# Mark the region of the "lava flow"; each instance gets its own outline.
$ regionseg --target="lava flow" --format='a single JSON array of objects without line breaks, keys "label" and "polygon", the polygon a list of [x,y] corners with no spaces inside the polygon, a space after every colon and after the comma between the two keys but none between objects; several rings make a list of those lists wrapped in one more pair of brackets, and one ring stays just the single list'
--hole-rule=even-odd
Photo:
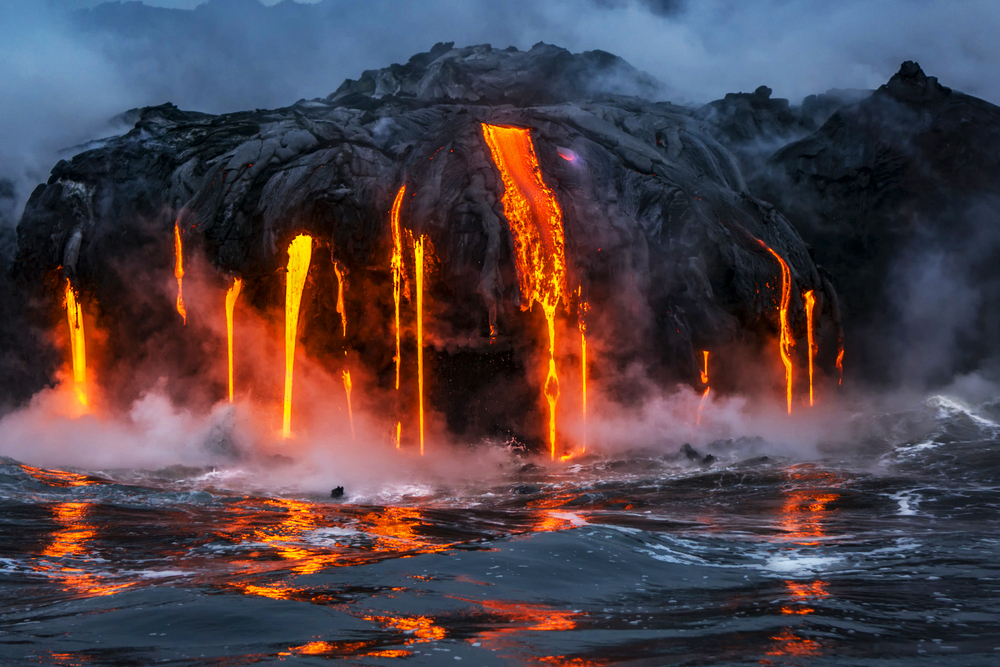
[{"label": "lava flow", "polygon": [[419,432],[420,454],[424,455],[424,384],[423,361],[423,286],[424,270],[425,236],[421,235],[414,243],[417,325],[418,388],[419,422]]},{"label": "lava flow", "polygon": [[289,258],[287,267],[285,315],[285,352],[286,368],[283,407],[283,438],[288,439],[291,434],[291,402],[294,358],[301,298],[311,260],[312,238],[304,234],[296,237],[289,246],[288,252]]},{"label": "lava flow", "polygon": [[400,223],[400,213],[406,188],[404,184],[399,190],[393,204],[391,214],[391,229],[393,244],[393,251],[390,264],[393,283],[393,294],[395,310],[395,339],[396,345],[395,360],[395,389],[399,390],[401,357],[400,330],[400,304],[403,264],[402,254],[403,250]]},{"label": "lava flow", "polygon": [[808,290],[804,295],[805,306],[807,321],[808,366],[809,376],[809,396],[810,406],[814,406],[813,384],[815,347],[814,338],[814,328],[813,315],[815,304],[815,298],[813,290]]},{"label": "lava flow", "polygon": [[696,425],[700,425],[701,417],[704,405],[710,392],[708,368],[709,351],[703,351],[704,359],[704,370],[701,370],[700,375],[700,379],[705,388],[697,410],[696,421]]},{"label": "lava flow", "polygon": [[586,325],[585,314],[589,307],[587,303],[582,300],[582,287],[578,289],[578,295],[581,299],[579,304],[578,321],[578,326],[581,338],[581,380],[582,402],[581,407],[583,426],[583,435],[581,453],[585,453],[587,448],[587,356],[586,333]]},{"label": "lava flow", "polygon": [[340,315],[344,337],[346,338],[347,319],[346,314],[346,310],[344,304],[344,273],[341,263],[334,261],[333,266],[338,282],[338,296],[336,308],[336,312]]},{"label": "lava flow", "polygon": [[352,436],[352,440],[356,439],[354,426],[351,400],[352,384],[351,376],[349,370],[344,370],[342,374],[347,401],[349,420]]},{"label": "lava flow", "polygon": [[836,360],[836,367],[839,373],[839,378],[838,385],[842,385],[843,375],[843,363],[844,351],[843,344],[842,340],[838,340],[838,354]]},{"label": "lava flow", "polygon": [[80,402],[84,407],[88,406],[88,398],[86,384],[86,359],[84,325],[81,306],[71,284],[67,279],[65,294],[65,303],[70,333],[71,349],[75,391]]},{"label": "lava flow", "polygon": [[175,275],[178,287],[176,305],[177,312],[182,316],[184,325],[186,325],[186,311],[183,300],[182,282],[184,274],[183,263],[183,251],[179,224],[175,222]]},{"label": "lava flow", "polygon": [[504,184],[502,202],[513,240],[518,275],[522,309],[529,309],[535,301],[541,305],[547,322],[549,346],[548,369],[543,391],[549,407],[549,443],[551,460],[556,458],[556,409],[560,391],[555,360],[555,310],[565,290],[566,270],[564,233],[561,210],[553,192],[542,180],[538,161],[528,129],[483,124],[483,133]]},{"label": "lava flow", "polygon": [[788,321],[788,311],[791,294],[791,275],[789,267],[780,255],[762,241],[758,240],[761,246],[767,250],[780,264],[782,277],[782,287],[779,314],[780,329],[779,348],[781,358],[785,368],[787,404],[787,412],[791,415],[793,390],[792,379],[793,367],[791,355],[791,349],[794,345]]},{"label": "lava flow", "polygon": [[234,311],[236,301],[240,294],[242,287],[242,280],[236,277],[231,288],[227,291],[225,304],[226,308],[227,337],[228,345],[228,359],[229,401],[231,404],[234,400],[234,375],[233,364],[234,350],[233,333]]}]

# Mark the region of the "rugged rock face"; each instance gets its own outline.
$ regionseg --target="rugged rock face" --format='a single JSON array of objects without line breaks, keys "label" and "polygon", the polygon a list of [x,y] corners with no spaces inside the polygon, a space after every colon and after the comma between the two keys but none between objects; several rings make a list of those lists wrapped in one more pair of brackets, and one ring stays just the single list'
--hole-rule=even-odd
[{"label": "rugged rock face", "polygon": [[[927,77],[916,63],[906,62],[892,79],[868,98],[843,106],[814,133],[777,151],[752,184],[753,189],[788,215],[808,243],[817,261],[829,270],[843,298],[845,324],[855,365],[870,380],[944,383],[954,372],[970,372],[995,355],[996,333],[1000,328],[1000,279],[995,268],[1000,257],[1000,207],[1000,107],[941,86],[935,77]],[[900,355],[912,349],[921,357],[909,360]]]},{"label": "rugged rock face", "polygon": [[10,280],[8,273],[17,250],[14,213],[16,204],[16,194],[13,182],[0,178],[0,324],[0,386],[0,414],[22,403],[38,390],[50,382],[58,361],[58,355],[49,343],[46,331],[37,328],[28,320],[29,300],[27,292]]},{"label": "rugged rock face", "polygon": [[[712,135],[714,130],[689,109],[617,94],[653,90],[656,83],[607,53],[573,54],[542,44],[526,52],[440,45],[408,62],[347,82],[327,100],[301,101],[287,108],[210,116],[166,106],[142,109],[132,132],[56,165],[48,182],[33,192],[19,227],[19,253],[14,275],[51,304],[49,318],[59,318],[57,293],[65,275],[81,290],[104,332],[102,384],[122,402],[135,397],[152,367],[187,401],[217,399],[221,388],[200,382],[199,369],[221,358],[193,312],[191,327],[181,327],[171,295],[174,222],[182,225],[188,252],[205,257],[221,285],[235,274],[245,279],[248,302],[263,312],[283,304],[282,272],[287,244],[298,232],[310,233],[328,248],[329,259],[315,258],[303,337],[308,353],[335,366],[349,348],[387,384],[393,375],[389,209],[404,183],[403,227],[429,237],[435,258],[427,318],[433,352],[431,401],[455,431],[468,435],[510,434],[529,439],[538,433],[537,386],[523,376],[544,340],[538,311],[522,312],[510,232],[500,199],[504,187],[483,136],[482,123],[530,128],[543,179],[556,195],[563,214],[568,272],[563,319],[575,329],[575,291],[590,303],[589,334],[601,342],[593,371],[625,402],[637,388],[627,371],[639,363],[657,383],[698,382],[701,350],[712,350],[720,361],[712,382],[719,390],[745,388],[750,380],[735,369],[768,366],[780,384],[783,378],[776,345],[783,271],[768,246],[787,262],[791,278],[789,321],[799,344],[797,366],[804,369],[806,324],[802,294],[816,292],[820,367],[831,371],[839,333],[837,297],[793,227],[774,207],[750,194],[735,158]],[[338,330],[334,260],[348,270],[347,308],[353,322],[345,340]],[[488,334],[494,321],[499,335],[494,343]]]}]

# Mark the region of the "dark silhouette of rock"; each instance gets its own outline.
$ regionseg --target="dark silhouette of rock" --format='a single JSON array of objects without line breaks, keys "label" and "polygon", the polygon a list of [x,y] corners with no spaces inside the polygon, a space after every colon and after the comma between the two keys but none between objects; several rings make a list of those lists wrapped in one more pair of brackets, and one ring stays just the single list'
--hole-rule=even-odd
[{"label": "dark silhouette of rock", "polygon": [[[842,298],[844,325],[849,342],[847,367],[868,380],[885,382],[907,380],[935,383],[947,382],[954,373],[972,371],[994,355],[1000,322],[1000,279],[995,268],[1000,257],[1000,215],[1000,107],[944,87],[933,77],[927,77],[915,62],[905,62],[889,82],[867,98],[842,107],[814,133],[776,152],[771,169],[762,171],[754,182],[754,191],[773,202],[795,222],[817,262],[827,269]],[[953,320],[952,340],[932,340],[933,332]],[[920,360],[903,356],[915,349]],[[921,352],[921,340],[928,340],[927,352]]]},{"label": "dark silhouette of rock", "polygon": [[344,487],[338,486],[331,490],[330,495],[331,498],[340,498],[344,496]]},{"label": "dark silhouette of rock", "polygon": [[[601,78],[642,88],[647,80],[615,57],[598,52],[577,55],[541,44],[528,51],[438,45],[433,51],[343,85],[330,99],[298,102],[290,107],[210,116],[166,105],[142,109],[131,132],[55,165],[48,183],[33,192],[19,228],[18,281],[49,301],[52,326],[60,316],[56,289],[65,274],[78,286],[106,335],[101,383],[122,406],[145,389],[149,378],[165,375],[175,400],[192,403],[217,401],[224,388],[206,381],[202,372],[223,357],[217,338],[194,312],[184,328],[172,307],[173,229],[176,221],[184,230],[186,253],[204,257],[216,272],[220,289],[234,274],[245,278],[245,302],[262,311],[282,306],[284,253],[292,236],[306,231],[325,248],[314,260],[302,326],[302,342],[309,355],[337,363],[350,348],[388,385],[393,374],[389,210],[397,190],[405,183],[408,195],[402,210],[404,228],[429,237],[436,263],[429,284],[431,402],[457,434],[532,437],[541,432],[537,387],[523,379],[541,345],[539,314],[522,311],[512,244],[500,197],[503,187],[482,135],[481,123],[530,127],[542,174],[561,205],[565,229],[569,292],[579,290],[590,305],[590,335],[610,342],[592,362],[610,393],[625,403],[646,393],[624,370],[639,363],[655,383],[698,382],[701,350],[710,349],[718,362],[711,385],[720,391],[744,388],[762,374],[740,374],[745,359],[780,371],[775,342],[782,271],[767,245],[787,261],[792,283],[789,320],[797,339],[806,337],[802,292],[816,291],[819,344],[831,360],[836,348],[837,295],[816,267],[794,228],[772,205],[751,195],[733,155],[712,136],[714,130],[689,109],[617,94]],[[351,280],[346,297],[353,324],[345,340],[335,330],[335,275],[324,253],[347,269]],[[804,369],[803,344],[796,362]]]}]

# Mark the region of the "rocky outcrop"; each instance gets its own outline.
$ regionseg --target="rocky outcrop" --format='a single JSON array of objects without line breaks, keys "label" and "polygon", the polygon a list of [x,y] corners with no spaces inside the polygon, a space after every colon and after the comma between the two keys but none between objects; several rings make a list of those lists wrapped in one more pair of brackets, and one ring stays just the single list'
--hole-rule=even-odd
[{"label": "rocky outcrop", "polygon": [[[568,326],[575,327],[572,292],[580,291],[590,306],[589,334],[601,342],[593,371],[619,400],[629,401],[640,388],[628,371],[639,363],[656,383],[697,382],[702,350],[713,350],[720,363],[711,383],[721,391],[748,386],[741,359],[780,370],[776,342],[782,270],[767,246],[785,258],[791,275],[790,321],[795,337],[806,337],[802,292],[817,293],[821,367],[832,368],[838,335],[836,294],[818,270],[794,228],[772,205],[749,194],[736,159],[714,138],[710,127],[688,109],[615,94],[652,89],[653,83],[611,55],[595,52],[577,55],[542,44],[527,52],[437,45],[430,53],[346,83],[328,99],[301,101],[287,108],[211,116],[181,111],[169,105],[141,110],[133,131],[55,166],[48,183],[33,192],[19,228],[18,280],[44,294],[46,284],[56,319],[54,290],[64,275],[80,288],[106,334],[104,383],[124,403],[152,377],[167,375],[178,398],[221,395],[220,387],[197,384],[199,369],[218,360],[192,312],[190,327],[181,327],[168,289],[173,267],[173,226],[181,224],[189,251],[204,256],[222,283],[234,274],[245,278],[248,301],[262,312],[283,303],[282,272],[289,240],[302,231],[318,238],[329,258],[315,260],[303,338],[308,353],[336,364],[346,346],[388,384],[393,374],[389,209],[400,186],[408,188],[402,214],[404,228],[429,237],[436,263],[429,286],[434,408],[445,413],[453,430],[469,435],[512,434],[525,438],[538,433],[538,388],[523,373],[541,346],[539,314],[523,312],[507,220],[500,199],[503,187],[480,128],[484,123],[530,127],[542,174],[561,206],[566,234]],[[337,329],[334,259],[348,271],[347,305],[353,324],[344,340]]]},{"label": "rocky outcrop", "polygon": [[[996,330],[1000,321],[1000,279],[995,269],[1000,255],[1000,237],[996,234],[1000,196],[1000,107],[944,87],[913,62],[906,62],[888,83],[863,100],[842,107],[814,133],[779,150],[754,184],[754,190],[787,213],[810,246],[815,259],[829,271],[843,298],[845,323],[857,372],[871,380],[946,382],[955,372],[970,372],[995,355]],[[901,354],[940,333],[942,323],[953,325],[952,340],[905,364]]]}]

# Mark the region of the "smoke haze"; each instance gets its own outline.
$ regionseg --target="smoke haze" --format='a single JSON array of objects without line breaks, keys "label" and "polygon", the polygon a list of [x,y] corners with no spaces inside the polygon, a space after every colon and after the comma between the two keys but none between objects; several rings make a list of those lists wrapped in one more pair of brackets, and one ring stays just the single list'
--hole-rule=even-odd
[{"label": "smoke haze", "polygon": [[171,101],[182,108],[211,112],[282,106],[333,92],[344,79],[409,58],[439,41],[525,48],[541,40],[576,52],[598,48],[616,54],[665,83],[663,96],[674,101],[700,103],[765,84],[792,101],[831,88],[873,88],[885,82],[903,60],[913,59],[952,88],[993,101],[1000,101],[1000,72],[996,67],[998,46],[992,36],[1000,30],[1000,7],[985,0],[951,4],[942,0],[818,3],[651,0],[555,0],[547,3],[440,0],[422,3],[321,1],[310,3],[245,0],[158,0],[100,3],[90,0],[11,0],[0,7],[0,79],[5,83],[0,105],[0,176],[16,180],[20,205],[34,184],[43,181],[60,150],[119,131],[107,121],[124,110]]}]

